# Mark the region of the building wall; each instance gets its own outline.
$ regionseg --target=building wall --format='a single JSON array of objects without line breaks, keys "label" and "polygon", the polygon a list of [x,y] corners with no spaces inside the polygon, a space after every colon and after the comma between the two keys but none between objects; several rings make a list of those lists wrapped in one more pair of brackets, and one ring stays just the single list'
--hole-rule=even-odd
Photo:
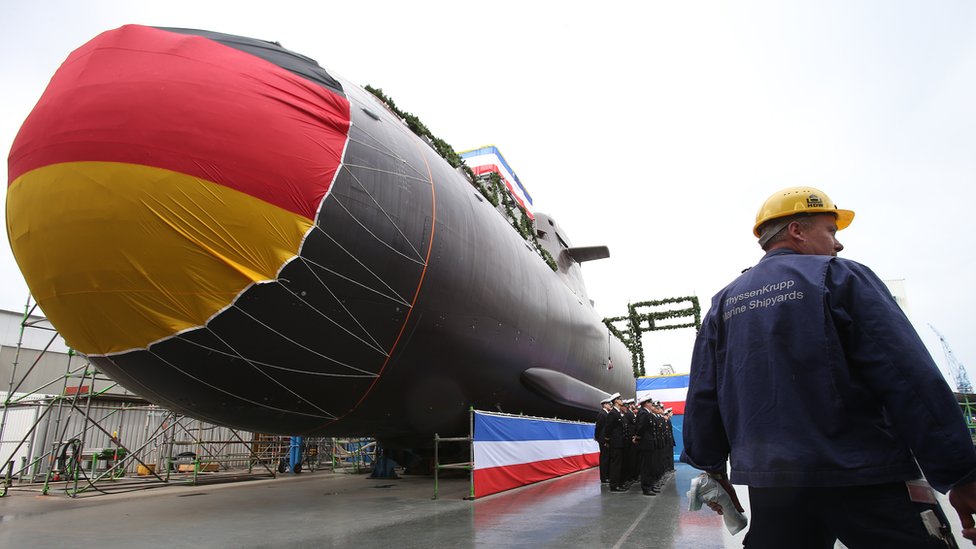
[{"label": "building wall", "polygon": [[[134,394],[99,374],[95,376],[94,383],[91,378],[82,379],[87,361],[83,355],[71,353],[64,341],[46,320],[38,316],[32,316],[21,334],[24,313],[0,310],[0,391],[18,394],[35,393],[50,395],[72,394],[80,386],[88,388],[80,390],[96,392],[105,391],[109,394],[130,396]],[[95,369],[89,366],[89,373]]]},{"label": "building wall", "polygon": [[[43,316],[33,315],[28,319],[28,327],[23,330],[23,338],[22,347],[41,350],[50,343],[49,350],[64,354],[68,353],[68,347],[64,341],[49,322]],[[16,347],[21,337],[21,325],[24,319],[24,311],[16,312],[17,311],[0,310],[0,345],[7,347]]]}]

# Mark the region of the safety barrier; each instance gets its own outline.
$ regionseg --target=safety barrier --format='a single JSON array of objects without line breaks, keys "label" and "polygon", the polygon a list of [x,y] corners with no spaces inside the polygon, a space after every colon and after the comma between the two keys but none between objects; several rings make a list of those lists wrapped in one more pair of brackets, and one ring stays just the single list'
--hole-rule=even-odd
[{"label": "safety barrier", "polygon": [[589,423],[471,410],[471,437],[443,438],[435,435],[435,456],[440,442],[471,442],[471,462],[440,465],[435,457],[435,500],[437,496],[437,470],[450,468],[466,468],[472,470],[470,498],[477,498],[599,466],[599,448],[594,438],[594,423]]}]

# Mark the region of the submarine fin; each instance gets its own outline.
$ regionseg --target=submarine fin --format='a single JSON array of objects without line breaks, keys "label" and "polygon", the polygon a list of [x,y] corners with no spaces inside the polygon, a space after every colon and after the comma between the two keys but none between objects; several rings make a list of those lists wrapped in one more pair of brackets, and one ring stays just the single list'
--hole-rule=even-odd
[{"label": "submarine fin", "polygon": [[552,401],[564,405],[584,409],[595,409],[601,400],[608,397],[609,393],[566,374],[551,369],[534,367],[524,371],[521,376],[521,380],[527,387]]},{"label": "submarine fin", "polygon": [[611,256],[607,246],[590,246],[588,247],[573,247],[566,249],[566,252],[578,263],[594,260],[608,258]]}]

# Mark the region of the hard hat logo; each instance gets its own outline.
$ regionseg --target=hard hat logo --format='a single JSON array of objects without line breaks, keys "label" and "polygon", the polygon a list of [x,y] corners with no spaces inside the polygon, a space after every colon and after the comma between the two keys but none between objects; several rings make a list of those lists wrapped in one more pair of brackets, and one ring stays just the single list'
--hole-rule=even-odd
[{"label": "hard hat logo", "polygon": [[838,231],[845,228],[851,223],[854,216],[854,211],[839,209],[827,195],[818,189],[811,187],[791,187],[774,192],[763,204],[757,214],[753,232],[756,237],[761,237],[760,228],[765,224],[773,220],[806,213],[832,213],[836,215]]}]

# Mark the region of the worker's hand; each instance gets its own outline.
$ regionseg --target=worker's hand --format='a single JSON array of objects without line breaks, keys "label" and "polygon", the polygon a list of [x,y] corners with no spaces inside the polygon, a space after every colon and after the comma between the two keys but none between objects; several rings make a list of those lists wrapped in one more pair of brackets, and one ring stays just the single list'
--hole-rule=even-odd
[{"label": "worker's hand", "polygon": [[976,514],[976,482],[954,487],[949,491],[949,502],[956,511],[960,519],[962,530],[962,535],[976,546],[976,522],[974,522],[974,514]]},{"label": "worker's hand", "polygon": [[[744,509],[741,504],[733,487],[727,478],[717,479],[713,478],[713,480],[717,481],[729,495],[736,508],[740,512],[744,512]],[[717,502],[706,502],[706,505],[721,516],[723,513],[723,509]]]}]

